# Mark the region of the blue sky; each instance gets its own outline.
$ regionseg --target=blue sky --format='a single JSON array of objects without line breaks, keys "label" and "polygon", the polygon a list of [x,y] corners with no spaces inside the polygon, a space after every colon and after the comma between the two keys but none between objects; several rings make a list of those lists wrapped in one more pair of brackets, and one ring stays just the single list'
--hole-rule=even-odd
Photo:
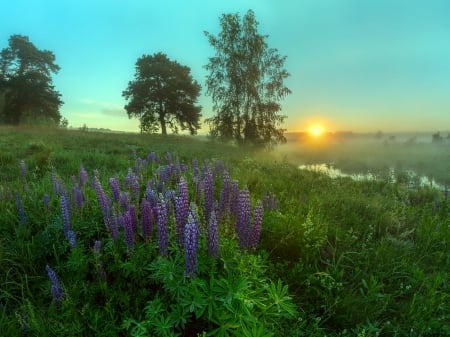
[{"label": "blue sky", "polygon": [[[205,93],[205,71],[203,67],[214,52],[202,32],[219,33],[219,19],[221,14],[238,12],[244,15],[248,9],[253,9],[259,24],[260,33],[269,35],[267,43],[287,57],[286,68],[291,75],[285,83],[293,92],[283,102],[283,114],[288,116],[284,126],[290,131],[307,130],[312,123],[322,123],[326,130],[334,131],[374,132],[379,131],[450,131],[450,2],[445,0],[231,0],[224,1],[208,0],[183,1],[179,0],[108,0],[16,0],[3,3],[0,25],[0,48],[6,47],[8,38],[14,34],[26,35],[40,49],[53,50],[61,70],[54,78],[54,84],[65,102],[60,113],[68,119],[70,126],[106,127],[115,130],[138,131],[138,120],[129,120],[123,107],[125,102],[121,94],[134,75],[136,59],[144,54],[163,52],[170,58],[190,67],[194,77],[202,86]],[[212,115],[212,101],[203,94],[200,101],[204,118]]]}]

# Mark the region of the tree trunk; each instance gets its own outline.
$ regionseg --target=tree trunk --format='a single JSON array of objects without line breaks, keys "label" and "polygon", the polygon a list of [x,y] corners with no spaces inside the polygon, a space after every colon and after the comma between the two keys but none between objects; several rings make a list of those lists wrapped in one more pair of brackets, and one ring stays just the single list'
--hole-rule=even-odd
[{"label": "tree trunk", "polygon": [[165,136],[167,135],[166,122],[163,114],[160,114],[159,120],[160,122],[161,129],[161,133],[164,137]]}]

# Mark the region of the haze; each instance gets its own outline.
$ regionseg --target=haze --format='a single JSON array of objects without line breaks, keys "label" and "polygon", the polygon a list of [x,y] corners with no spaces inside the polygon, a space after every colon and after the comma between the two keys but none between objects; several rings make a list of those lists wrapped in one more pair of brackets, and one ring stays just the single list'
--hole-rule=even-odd
[{"label": "haze", "polygon": [[[286,84],[293,92],[283,103],[283,114],[288,116],[285,126],[289,131],[305,131],[318,124],[325,131],[382,132],[405,131],[443,132],[450,130],[450,104],[447,96],[450,91],[450,45],[447,40],[450,33],[450,3],[446,1],[335,0],[321,1],[310,0],[272,1],[144,1],[35,1],[17,0],[2,3],[3,16],[0,25],[0,48],[6,48],[9,36],[16,34],[26,35],[39,48],[53,51],[62,70],[54,79],[55,88],[62,93],[64,102],[61,113],[68,120],[71,127],[79,127],[85,124],[89,127],[138,132],[138,120],[129,120],[123,107],[125,102],[121,95],[128,82],[133,79],[135,62],[142,54],[165,53],[172,59],[191,67],[193,75],[204,87],[205,71],[203,67],[214,53],[202,31],[218,34],[220,14],[239,12],[242,16],[249,9],[253,9],[260,24],[259,32],[269,35],[268,44],[287,57],[286,67],[291,75]],[[204,119],[212,115],[212,105],[209,97],[202,96],[200,102]]]}]

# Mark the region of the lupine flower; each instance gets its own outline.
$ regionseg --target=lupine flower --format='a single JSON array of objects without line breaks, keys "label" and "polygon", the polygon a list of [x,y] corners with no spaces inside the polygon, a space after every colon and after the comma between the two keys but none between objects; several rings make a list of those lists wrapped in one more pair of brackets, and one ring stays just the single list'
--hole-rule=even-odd
[{"label": "lupine flower", "polygon": [[138,178],[132,171],[131,169],[128,169],[128,173],[125,179],[124,186],[130,189],[131,195],[134,200],[139,200],[140,191],[140,187],[139,183]]},{"label": "lupine flower", "polygon": [[147,159],[150,164],[152,164],[154,162],[158,162],[159,160],[159,159],[156,153],[155,152],[151,152],[148,156]]},{"label": "lupine flower", "polygon": [[62,194],[66,193],[65,187],[63,182],[59,177],[56,172],[57,171],[52,171],[51,178],[52,178],[52,182],[54,193],[58,195],[62,195]]},{"label": "lupine flower", "polygon": [[88,179],[88,175],[87,172],[83,166],[80,166],[79,177],[79,184],[80,188],[83,188],[86,183]]},{"label": "lupine flower", "polygon": [[94,188],[96,192],[97,197],[103,216],[105,225],[108,226],[108,222],[110,218],[110,201],[108,197],[106,195],[99,180],[97,176],[94,176]]},{"label": "lupine flower", "polygon": [[175,199],[175,207],[176,229],[176,233],[177,237],[176,238],[178,246],[181,247],[184,241],[184,229],[186,222],[188,214],[189,208],[189,200],[188,185],[186,179],[182,177],[178,185],[178,195]]},{"label": "lupine flower", "polygon": [[213,209],[214,203],[214,182],[213,173],[210,167],[209,167],[204,170],[203,174],[204,202],[204,218],[207,222]]},{"label": "lupine flower", "polygon": [[134,233],[132,221],[132,217],[129,211],[126,211],[124,215],[123,216],[123,224],[125,235],[125,241],[127,245],[129,251],[133,251],[134,249]]},{"label": "lupine flower", "polygon": [[192,278],[196,277],[197,265],[197,259],[198,237],[198,225],[191,213],[188,216],[188,220],[186,226],[185,225],[184,243],[186,266],[185,273],[187,277]]},{"label": "lupine flower", "polygon": [[109,226],[108,227],[108,228],[111,232],[111,236],[114,241],[117,241],[119,238],[119,229],[120,225],[119,216],[118,216],[115,214],[113,214],[108,221]]},{"label": "lupine flower", "polygon": [[230,215],[232,215],[236,220],[239,212],[239,185],[237,180],[233,180],[231,181],[230,200]]},{"label": "lupine flower", "polygon": [[63,194],[61,197],[60,201],[61,211],[63,223],[63,228],[64,234],[67,238],[68,231],[71,229],[70,222],[70,204],[68,198]]},{"label": "lupine flower", "polygon": [[162,166],[159,167],[159,182],[164,184],[168,182],[169,178],[169,176],[167,166],[162,165]]},{"label": "lupine flower", "polygon": [[74,201],[75,199],[76,206],[77,204],[78,209],[81,209],[83,206],[85,199],[82,191],[80,187],[78,186],[74,186],[72,189],[72,196]]},{"label": "lupine flower", "polygon": [[93,249],[95,253],[95,254],[99,255],[101,251],[102,242],[99,240],[97,240],[94,242]]},{"label": "lupine flower", "polygon": [[238,236],[238,242],[240,250],[244,250],[248,248],[250,231],[250,215],[251,211],[250,204],[250,197],[249,192],[247,188],[244,189],[239,192],[239,210],[237,219],[236,228]]},{"label": "lupine flower", "polygon": [[230,198],[231,188],[230,179],[228,171],[224,170],[222,176],[222,189],[221,189],[219,205],[217,217],[219,219],[225,216],[229,213],[230,205]]},{"label": "lupine flower", "polygon": [[68,230],[66,234],[66,237],[68,241],[71,248],[75,248],[77,247],[77,243],[76,234],[73,230]]},{"label": "lupine flower", "polygon": [[120,192],[119,203],[122,210],[127,210],[129,207],[131,201],[130,198],[130,194],[127,192]]},{"label": "lupine flower", "polygon": [[138,230],[138,221],[137,217],[136,208],[134,205],[130,205],[128,209],[128,211],[130,215],[131,222],[133,230],[134,233],[136,234]]},{"label": "lupine flower", "polygon": [[119,180],[116,178],[110,178],[109,181],[112,191],[114,201],[119,202],[120,200],[120,193]]},{"label": "lupine flower", "polygon": [[263,213],[264,211],[263,204],[259,201],[256,206],[254,213],[253,225],[251,233],[250,240],[249,248],[254,249],[255,249],[259,242],[262,227]]},{"label": "lupine flower", "polygon": [[57,305],[59,305],[62,300],[65,296],[65,294],[60,281],[54,270],[48,265],[46,265],[46,270],[49,278],[51,282],[51,291],[56,304]]},{"label": "lupine flower", "polygon": [[20,195],[17,192],[16,197],[16,207],[18,212],[19,218],[19,223],[23,225],[27,223],[27,219],[26,218],[25,213]]},{"label": "lupine flower", "polygon": [[50,196],[48,194],[44,194],[43,199],[44,209],[47,210],[48,210],[50,202]]},{"label": "lupine flower", "polygon": [[168,255],[169,233],[168,232],[167,207],[166,202],[161,194],[157,206],[157,217],[158,239],[159,251],[161,256],[165,257],[169,256]]},{"label": "lupine flower", "polygon": [[154,187],[147,187],[146,192],[146,198],[150,203],[153,209],[157,207],[158,198],[157,195],[156,190],[155,192]]},{"label": "lupine flower", "polygon": [[278,209],[278,204],[275,197],[274,193],[271,191],[269,192],[265,192],[263,198],[263,204],[264,210],[268,211],[272,211],[273,210]]},{"label": "lupine flower", "polygon": [[210,217],[208,224],[208,255],[215,258],[218,257],[219,251],[219,242],[218,223],[215,211],[213,210]]},{"label": "lupine flower", "polygon": [[147,200],[146,199],[142,199],[141,206],[141,211],[142,229],[142,233],[145,241],[149,239],[151,235],[152,231],[152,222],[153,218],[152,209],[151,203]]}]

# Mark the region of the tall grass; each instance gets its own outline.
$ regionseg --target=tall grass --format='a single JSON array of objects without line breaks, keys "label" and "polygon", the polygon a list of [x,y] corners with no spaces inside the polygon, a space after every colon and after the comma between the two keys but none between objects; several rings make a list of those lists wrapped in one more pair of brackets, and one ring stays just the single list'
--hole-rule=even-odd
[{"label": "tall grass", "polygon": [[189,137],[99,133],[37,128],[0,128],[0,181],[0,331],[7,336],[81,336],[208,336],[437,336],[450,334],[450,211],[448,194],[425,186],[411,190],[401,183],[391,184],[385,181],[354,181],[348,177],[332,179],[321,173],[302,171],[289,162],[292,152],[288,157],[236,148]]}]

